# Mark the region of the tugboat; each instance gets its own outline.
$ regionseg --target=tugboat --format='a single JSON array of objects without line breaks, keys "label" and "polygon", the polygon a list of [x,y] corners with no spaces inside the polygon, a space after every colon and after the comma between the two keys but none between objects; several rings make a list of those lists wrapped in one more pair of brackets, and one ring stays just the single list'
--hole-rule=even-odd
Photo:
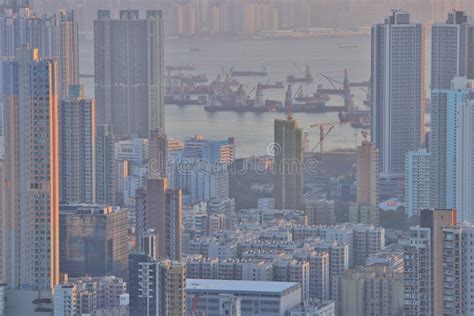
[{"label": "tugboat", "polygon": [[304,77],[300,78],[298,78],[293,75],[288,75],[287,78],[287,82],[290,83],[295,83],[299,82],[304,83],[310,83],[314,81],[314,79],[311,73],[310,67],[307,64]]}]

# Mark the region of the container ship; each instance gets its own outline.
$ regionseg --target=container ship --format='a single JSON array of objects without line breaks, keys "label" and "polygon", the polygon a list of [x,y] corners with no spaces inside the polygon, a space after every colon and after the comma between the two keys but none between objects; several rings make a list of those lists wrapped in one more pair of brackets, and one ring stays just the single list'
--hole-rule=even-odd
[{"label": "container ship", "polygon": [[262,89],[282,89],[284,88],[284,84],[281,82],[274,82],[276,83],[271,83],[261,84]]},{"label": "container ship", "polygon": [[263,67],[263,70],[260,71],[256,70],[236,70],[232,69],[231,71],[231,75],[234,77],[241,76],[268,76],[268,71],[267,73],[266,67]]},{"label": "container ship", "polygon": [[341,122],[356,122],[369,117],[370,115],[370,111],[355,110],[355,111],[346,112],[340,111],[339,110],[338,117]]},{"label": "container ship", "polygon": [[244,90],[242,85],[235,91],[231,89],[228,82],[224,82],[223,84],[216,86],[214,94],[211,96],[209,105],[204,107],[206,111],[211,112],[225,111],[242,112],[276,112],[282,105],[281,101],[271,100],[264,100],[262,90],[261,84],[257,84],[256,90],[255,99],[250,99],[248,95]]},{"label": "container ship", "polygon": [[304,83],[310,83],[314,81],[314,79],[311,73],[311,71],[308,65],[307,64],[304,77],[299,78],[294,76],[295,75],[288,75],[287,78],[287,82],[290,83],[299,83],[297,82]]}]

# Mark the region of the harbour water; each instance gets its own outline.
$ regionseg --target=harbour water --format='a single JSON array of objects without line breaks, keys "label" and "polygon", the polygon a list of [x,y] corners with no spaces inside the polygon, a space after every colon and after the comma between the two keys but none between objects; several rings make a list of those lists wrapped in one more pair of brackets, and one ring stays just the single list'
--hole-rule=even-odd
[{"label": "harbour water", "polygon": [[[165,45],[165,65],[186,65],[191,64],[196,67],[195,73],[205,73],[211,81],[224,70],[228,72],[232,66],[237,70],[261,70],[266,67],[269,77],[238,77],[247,91],[251,91],[258,82],[279,81],[285,82],[287,75],[292,74],[298,77],[304,76],[304,65],[309,65],[315,78],[314,82],[303,86],[304,94],[312,94],[319,83],[330,86],[327,80],[316,74],[321,73],[342,82],[344,69],[348,69],[351,81],[361,81],[368,80],[370,75],[370,37],[365,35],[357,36],[275,40],[213,40],[167,41]],[[285,118],[284,113],[245,113],[223,112],[210,113],[205,111],[202,106],[186,106],[166,105],[166,132],[171,137],[185,137],[200,133],[211,140],[229,137],[236,137],[237,155],[241,157],[266,154],[267,145],[273,141],[273,123],[275,118]],[[348,125],[338,125],[328,136],[324,145],[326,150],[341,148],[352,148],[362,140],[361,132]],[[300,121],[300,125],[309,133],[310,149],[315,145],[319,137],[319,129],[311,128],[311,124],[326,122],[338,122],[337,113],[297,113],[293,116]],[[93,74],[93,40],[81,38],[80,64],[82,73]],[[264,90],[264,97],[283,101],[285,89]],[[365,94],[361,89],[353,88],[356,104],[362,108]],[[93,95],[93,78],[82,78],[88,95]],[[343,101],[340,96],[332,96],[329,105],[342,105]],[[293,87],[295,92],[299,85]]]}]

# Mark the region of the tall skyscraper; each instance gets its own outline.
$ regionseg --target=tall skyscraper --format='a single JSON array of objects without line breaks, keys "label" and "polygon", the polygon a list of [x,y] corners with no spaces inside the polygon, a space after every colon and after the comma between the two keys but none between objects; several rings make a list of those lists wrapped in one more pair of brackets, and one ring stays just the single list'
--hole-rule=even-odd
[{"label": "tall skyscraper", "polygon": [[30,1],[24,1],[19,0],[10,2],[5,6],[14,10],[2,10],[0,17],[0,56],[3,58],[12,58],[16,56],[18,49],[27,45],[33,48],[38,48],[39,58],[54,58],[57,62],[57,67],[58,95],[63,96],[67,95],[69,85],[79,84],[79,72],[78,33],[77,23],[74,12],[61,11],[53,15],[39,17],[32,10],[30,6]]},{"label": "tall skyscraper", "polygon": [[385,173],[400,174],[404,172],[405,155],[408,151],[417,150],[424,141],[424,101],[425,97],[424,90],[424,34],[422,24],[410,23],[410,14],[402,11],[393,11],[391,16],[387,17],[384,24],[377,24],[372,27],[372,63],[371,68],[372,88],[372,115],[371,136],[380,154],[380,171]]},{"label": "tall skyscraper", "polygon": [[61,203],[95,203],[95,182],[96,178],[95,169],[96,168],[95,153],[95,104],[93,99],[88,99],[84,95],[82,86],[74,85],[69,85],[69,95],[61,99],[59,106],[59,123],[60,163],[60,199]]},{"label": "tall skyscraper", "polygon": [[447,91],[451,89],[457,89],[461,88],[452,86],[452,80],[456,77],[461,77],[474,78],[474,63],[471,62],[474,57],[474,26],[470,22],[470,18],[462,11],[454,10],[448,13],[448,17],[445,23],[436,23],[432,25],[431,70],[431,107],[430,134],[429,149],[432,154],[431,187],[431,207],[439,208],[443,208],[447,207],[447,159],[447,130],[448,126],[447,113],[448,109],[447,96]]},{"label": "tall skyscraper", "polygon": [[467,76],[469,66],[468,61],[470,56],[473,52],[468,49],[471,44],[473,39],[471,35],[474,29],[470,22],[470,18],[462,11],[454,10],[448,13],[448,17],[445,23],[436,23],[432,25],[431,56],[431,90],[442,89],[449,89],[451,86],[451,81],[456,77],[463,77]]},{"label": "tall skyscraper", "polygon": [[426,152],[426,150],[420,150],[418,151],[410,151],[406,156],[405,187],[405,202],[406,212],[410,218],[414,216],[419,216],[421,210],[430,208],[431,203],[430,196],[431,159],[431,153]]},{"label": "tall skyscraper", "polygon": [[60,11],[53,16],[54,29],[52,45],[53,45],[53,56],[58,62],[58,86],[60,96],[65,96],[68,94],[70,85],[79,85],[79,53],[78,30],[78,23],[77,23],[74,11],[67,12],[65,11]]},{"label": "tall skyscraper", "polygon": [[[455,78],[451,90],[439,90],[436,92],[440,97],[442,102],[446,97],[446,146],[440,148],[446,147],[446,152],[442,154],[446,156],[446,206],[457,210],[458,222],[466,221],[473,222],[474,218],[473,205],[474,207],[473,188],[474,170],[470,161],[474,156],[474,127],[473,123],[474,113],[474,97],[473,82],[462,78]],[[445,105],[440,103],[440,107]]]},{"label": "tall skyscraper", "polygon": [[6,62],[4,66],[5,110],[5,171],[4,175],[5,191],[6,229],[5,233],[6,241],[6,281],[11,288],[22,288],[50,290],[59,282],[59,189],[58,114],[58,87],[56,62],[49,60],[38,59],[38,51],[25,48],[20,51],[15,61]]},{"label": "tall skyscraper", "polygon": [[96,188],[96,203],[100,204],[115,205],[116,195],[115,163],[115,137],[112,131],[112,127],[109,125],[97,125],[96,130],[96,139],[95,143],[96,147],[96,152],[95,156],[96,162],[96,178],[95,182]]},{"label": "tall skyscraper", "polygon": [[164,73],[163,65],[164,61],[162,14],[159,10],[146,12],[146,19],[140,19],[139,12],[135,10],[121,10],[119,19],[112,19],[110,11],[100,10],[94,23],[95,89],[97,120],[98,124],[112,124],[114,135],[123,136],[136,134],[141,137],[148,137],[150,131],[164,129],[164,103],[163,99],[164,89],[163,79]]},{"label": "tall skyscraper", "polygon": [[[169,190],[166,178],[148,179],[145,190],[140,190],[137,199],[137,239],[140,243],[148,232],[152,231],[157,235],[158,241],[158,259],[181,260],[182,250],[183,235],[182,220],[182,195],[181,190]],[[143,247],[139,243],[139,248]]]},{"label": "tall skyscraper", "polygon": [[274,188],[275,208],[279,209],[304,210],[303,192],[304,188],[304,176],[303,131],[299,126],[298,122],[289,116],[287,120],[275,120],[274,127],[274,153],[275,157],[274,166]]},{"label": "tall skyscraper", "polygon": [[[452,195],[453,203],[448,203],[449,206],[455,207],[458,212],[458,222],[466,221],[472,223],[474,222],[474,169],[472,165],[472,160],[474,156],[474,90],[470,89],[466,89],[464,95],[464,100],[453,100],[451,94],[448,101],[448,105],[457,105],[449,107],[448,114],[448,125],[455,128],[448,128],[448,163],[450,163],[450,150],[454,148],[454,153],[455,165],[449,165],[448,170],[448,186],[451,179],[454,186],[454,194]],[[448,188],[448,195],[450,191]]]}]

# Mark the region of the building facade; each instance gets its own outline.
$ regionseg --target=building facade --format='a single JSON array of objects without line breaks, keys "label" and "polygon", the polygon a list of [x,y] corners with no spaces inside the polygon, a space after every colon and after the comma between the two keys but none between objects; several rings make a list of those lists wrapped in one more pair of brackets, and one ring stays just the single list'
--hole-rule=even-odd
[{"label": "building facade", "polygon": [[431,154],[425,150],[421,150],[408,152],[406,156],[405,179],[405,202],[406,212],[409,217],[419,216],[421,210],[430,208],[431,204]]},{"label": "building facade", "polygon": [[380,158],[380,171],[384,173],[403,174],[404,170],[405,155],[408,151],[417,150],[424,141],[424,74],[424,34],[422,24],[410,23],[410,14],[402,11],[393,11],[391,16],[387,17],[384,24],[377,24],[372,27],[372,63],[371,68],[372,88],[372,111],[371,138],[379,150]]},{"label": "building facade", "polygon": [[274,147],[273,149],[275,158],[274,167],[274,188],[275,208],[280,209],[303,210],[304,173],[303,148],[303,131],[299,126],[298,122],[290,118],[287,120],[275,120],[274,127]]},{"label": "building facade", "polygon": [[138,10],[121,10],[119,19],[112,18],[110,11],[99,10],[97,18],[94,22],[95,95],[97,104],[97,124],[112,124],[114,134],[121,136],[137,135],[141,137],[148,137],[150,131],[164,128],[164,84],[163,80],[164,72],[164,59],[162,15],[160,10],[146,11],[146,18],[141,18]]},{"label": "building facade", "polygon": [[108,206],[77,204],[61,205],[59,218],[60,228],[60,272],[65,273],[74,278],[89,276],[98,277],[108,275],[113,275],[126,279],[128,271],[128,247],[127,243],[128,229],[128,210]]},{"label": "building facade", "polygon": [[95,198],[96,164],[95,157],[96,153],[95,148],[95,104],[93,99],[89,99],[84,96],[82,86],[75,86],[71,85],[69,93],[67,97],[62,98],[59,104],[59,117],[60,171],[60,199],[61,203],[95,203]]},{"label": "building facade", "polygon": [[5,105],[5,166],[4,181],[9,184],[5,187],[5,236],[6,252],[5,277],[10,288],[29,288],[43,290],[51,290],[59,281],[59,167],[58,128],[58,88],[56,63],[51,60],[39,60],[38,50],[22,49],[15,61],[4,63]]}]

